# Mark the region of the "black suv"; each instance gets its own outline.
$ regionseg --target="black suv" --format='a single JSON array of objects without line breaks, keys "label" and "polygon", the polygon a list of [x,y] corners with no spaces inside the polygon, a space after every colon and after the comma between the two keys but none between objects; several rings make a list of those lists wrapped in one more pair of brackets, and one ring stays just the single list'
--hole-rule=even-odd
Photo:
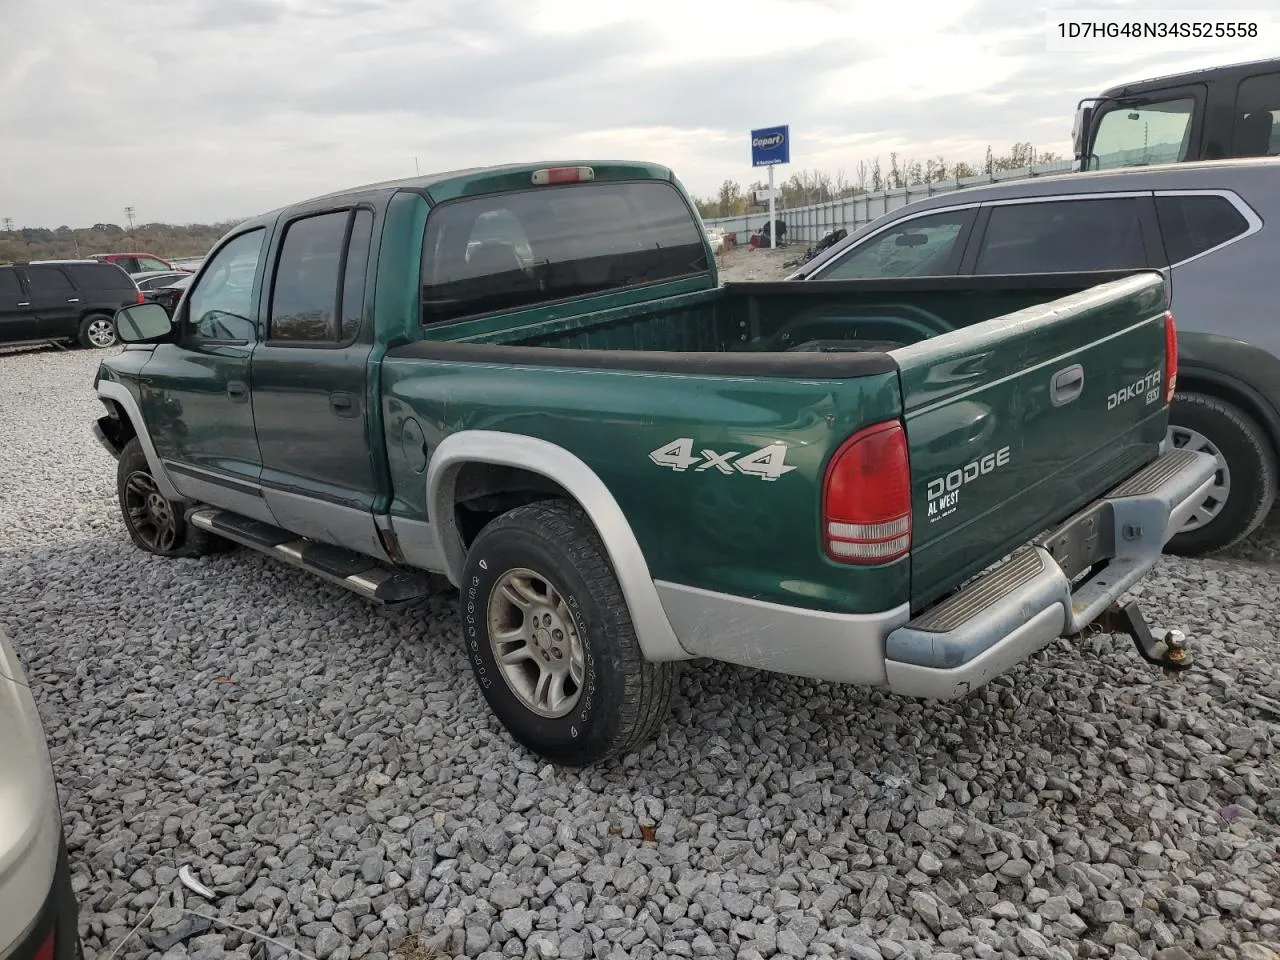
[{"label": "black suv", "polygon": [[112,264],[93,261],[43,261],[37,262],[0,265],[0,344],[75,341],[86,347],[109,347],[117,342],[113,319],[115,312],[123,306],[142,302],[142,296],[133,280],[120,268]]}]

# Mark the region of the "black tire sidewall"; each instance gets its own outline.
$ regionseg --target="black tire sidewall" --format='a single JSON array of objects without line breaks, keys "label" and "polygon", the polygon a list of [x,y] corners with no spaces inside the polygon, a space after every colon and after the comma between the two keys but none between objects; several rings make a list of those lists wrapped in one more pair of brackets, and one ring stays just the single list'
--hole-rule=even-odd
[{"label": "black tire sidewall", "polygon": [[[610,655],[613,617],[594,600],[589,587],[577,571],[571,557],[530,530],[499,524],[483,531],[469,550],[461,592],[461,618],[466,652],[477,681],[493,712],[516,739],[533,751],[563,763],[586,763],[607,752],[617,733],[617,716],[608,706],[622,702],[625,680],[618,658]],[[487,629],[487,608],[493,587],[506,572],[521,567],[533,570],[554,586],[568,604],[583,645],[585,668],[582,695],[572,711],[560,718],[545,718],[528,709],[509,686],[495,658]]]},{"label": "black tire sidewall", "polygon": [[[1169,551],[1176,553],[1198,554],[1226,547],[1245,535],[1262,510],[1261,501],[1268,496],[1267,483],[1269,477],[1274,477],[1274,465],[1266,460],[1269,452],[1267,436],[1247,415],[1224,401],[1213,399],[1213,405],[1191,399],[1175,397],[1170,413],[1170,424],[1194,430],[1205,437],[1221,452],[1229,468],[1231,485],[1227,500],[1220,513],[1207,524],[1195,530],[1176,534],[1169,542]],[[1225,408],[1235,415],[1225,415],[1219,407]]]}]

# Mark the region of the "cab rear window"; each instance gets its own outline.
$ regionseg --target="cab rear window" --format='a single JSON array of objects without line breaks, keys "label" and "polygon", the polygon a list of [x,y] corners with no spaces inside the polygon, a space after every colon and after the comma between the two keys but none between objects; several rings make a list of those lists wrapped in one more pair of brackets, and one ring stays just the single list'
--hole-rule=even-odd
[{"label": "cab rear window", "polygon": [[690,207],[671,184],[660,180],[548,186],[445,203],[433,209],[427,220],[423,268],[423,324],[432,324],[461,317],[528,306],[704,273],[709,269],[703,238]]}]

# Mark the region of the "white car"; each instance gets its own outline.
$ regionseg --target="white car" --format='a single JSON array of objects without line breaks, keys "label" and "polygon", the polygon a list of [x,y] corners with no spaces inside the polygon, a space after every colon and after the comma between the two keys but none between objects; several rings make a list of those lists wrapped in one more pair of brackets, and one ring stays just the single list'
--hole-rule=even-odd
[{"label": "white car", "polygon": [[711,249],[714,254],[718,254],[724,249],[726,236],[726,232],[723,228],[717,227],[707,227],[706,232]]},{"label": "white car", "polygon": [[4,632],[0,630],[0,747],[0,958],[37,958],[41,960],[71,960],[80,956],[77,906],[72,888],[54,777],[42,725],[23,670]]}]

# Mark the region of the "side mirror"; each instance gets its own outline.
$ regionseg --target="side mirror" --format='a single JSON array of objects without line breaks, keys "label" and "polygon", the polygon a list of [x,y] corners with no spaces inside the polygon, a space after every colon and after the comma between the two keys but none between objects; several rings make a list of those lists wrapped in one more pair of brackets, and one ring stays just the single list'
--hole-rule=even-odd
[{"label": "side mirror", "polygon": [[114,320],[118,338],[125,343],[151,343],[162,342],[173,333],[173,324],[166,310],[159,303],[149,302],[123,308],[116,313]]},{"label": "side mirror", "polygon": [[915,247],[925,245],[928,241],[927,237],[923,234],[919,233],[905,233],[897,236],[895,240],[895,245],[899,247]]},{"label": "side mirror", "polygon": [[1095,109],[1094,105],[1086,105],[1083,100],[1077,108],[1072,129],[1072,136],[1074,156],[1078,161],[1086,158],[1087,141]]}]

